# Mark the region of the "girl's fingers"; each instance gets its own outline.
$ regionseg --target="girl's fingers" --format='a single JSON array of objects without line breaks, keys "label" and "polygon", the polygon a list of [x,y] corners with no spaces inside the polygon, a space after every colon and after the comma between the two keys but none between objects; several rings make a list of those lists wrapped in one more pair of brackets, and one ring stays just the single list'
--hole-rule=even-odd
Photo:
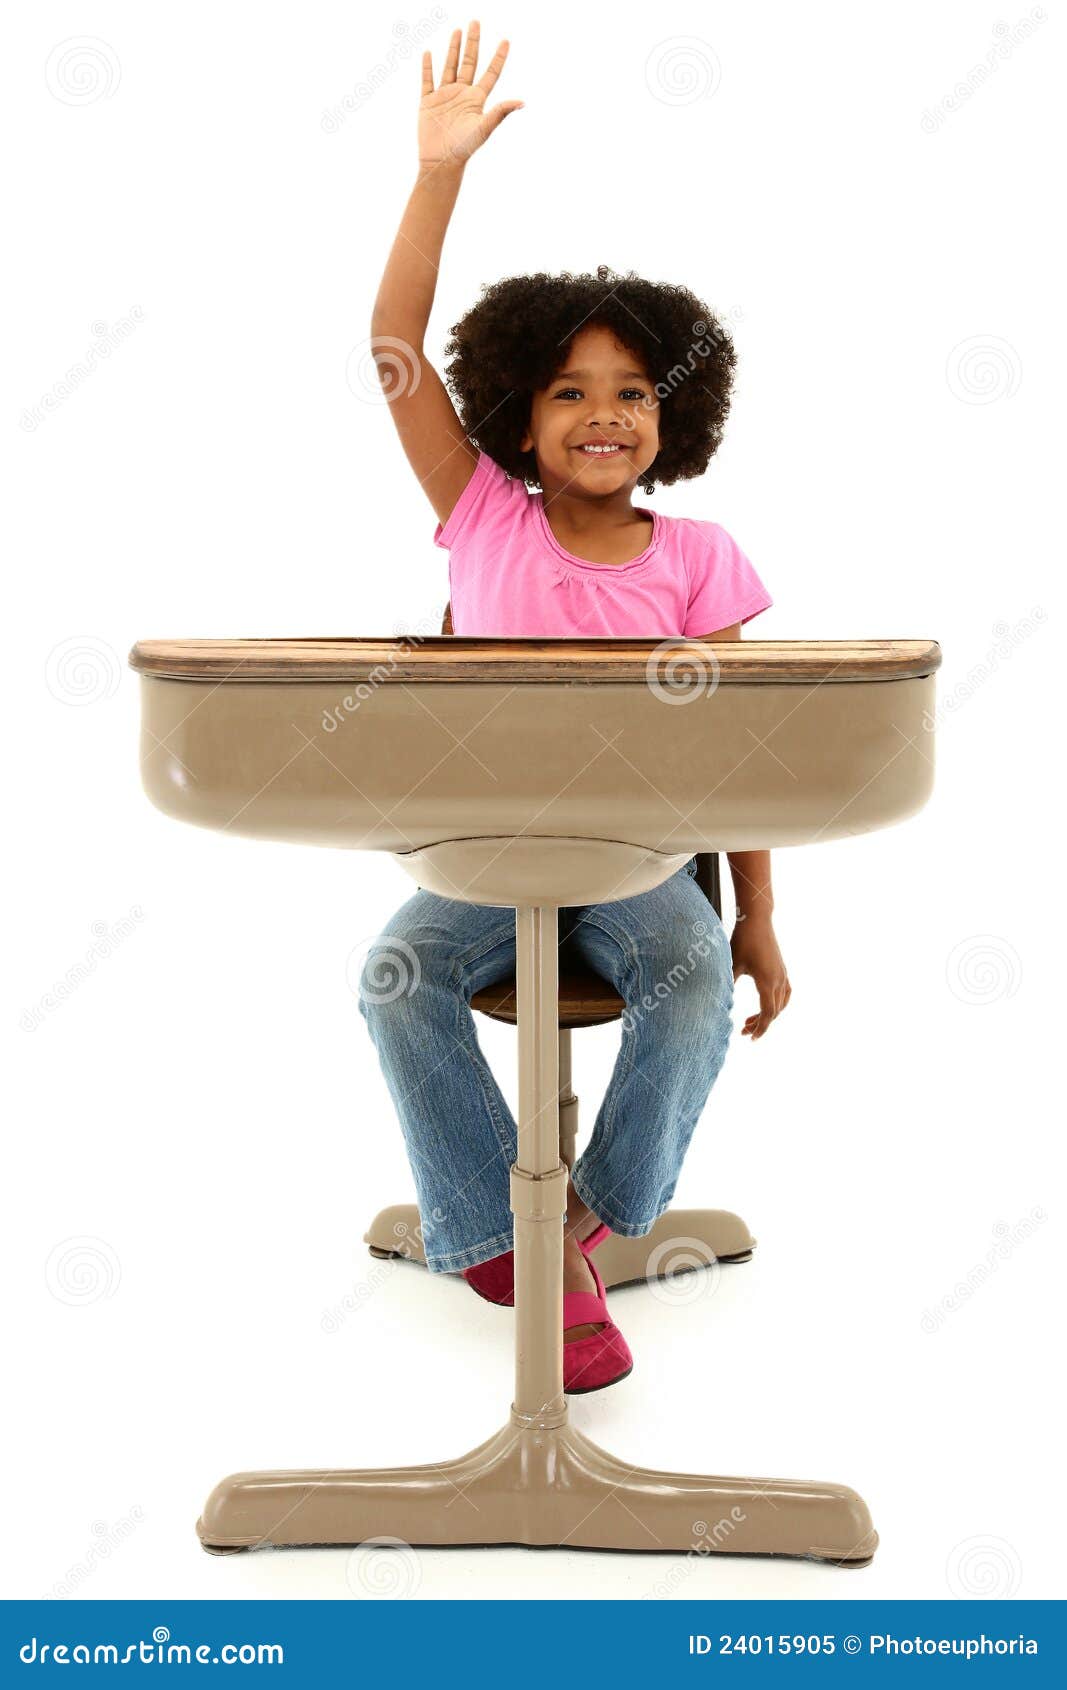
[{"label": "girl's fingers", "polygon": [[480,38],[480,25],[477,20],[472,20],[468,27],[467,42],[461,67],[458,74],[458,79],[469,84],[473,82],[474,73],[476,69]]},{"label": "girl's fingers", "polygon": [[434,92],[431,52],[425,51],[422,57],[422,95],[428,95]]},{"label": "girl's fingers", "polygon": [[522,108],[524,102],[518,101],[500,103],[485,115],[486,135],[491,134],[503,119],[513,111]]},{"label": "girl's fingers", "polygon": [[506,38],[500,44],[495,55],[480,79],[478,85],[487,96],[493,89],[505,62],[509,48],[509,43]]},{"label": "girl's fingers", "polygon": [[459,30],[455,30],[451,35],[441,79],[441,86],[456,81],[456,74],[459,57],[459,48],[463,33]]}]

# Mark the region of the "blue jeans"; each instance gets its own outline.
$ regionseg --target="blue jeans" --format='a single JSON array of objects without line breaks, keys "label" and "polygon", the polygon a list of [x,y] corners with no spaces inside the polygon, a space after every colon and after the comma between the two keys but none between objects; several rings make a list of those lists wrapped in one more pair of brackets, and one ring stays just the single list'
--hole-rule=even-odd
[{"label": "blue jeans", "polygon": [[[517,1153],[517,1126],[480,1049],[469,1001],[473,993],[514,973],[516,950],[515,911],[449,899],[420,889],[392,917],[366,956],[358,1000],[400,1120],[416,1188],[426,1263],[433,1272],[458,1272],[513,1248],[509,1174]],[[724,1059],[732,1027],[733,976],[730,946],[721,921],[695,880],[695,858],[663,884],[637,897],[559,911],[560,963],[583,962],[613,985],[625,1002],[619,1055],[588,1144],[572,1169],[572,1182],[583,1203],[616,1233],[643,1237],[670,1203],[690,1139]]]}]

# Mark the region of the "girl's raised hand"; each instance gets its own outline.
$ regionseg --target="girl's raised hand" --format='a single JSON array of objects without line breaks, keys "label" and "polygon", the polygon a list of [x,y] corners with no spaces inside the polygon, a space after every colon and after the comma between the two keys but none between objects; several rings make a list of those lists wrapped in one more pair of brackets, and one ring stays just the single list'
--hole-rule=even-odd
[{"label": "girl's raised hand", "polygon": [[422,96],[419,109],[418,144],[420,166],[429,167],[444,163],[465,163],[509,113],[522,107],[523,101],[501,102],[487,112],[483,108],[502,70],[510,43],[503,39],[485,73],[475,82],[480,35],[480,24],[473,20],[468,27],[466,48],[460,63],[461,30],[455,30],[451,36],[439,85],[435,90],[430,51],[424,53],[422,63]]}]

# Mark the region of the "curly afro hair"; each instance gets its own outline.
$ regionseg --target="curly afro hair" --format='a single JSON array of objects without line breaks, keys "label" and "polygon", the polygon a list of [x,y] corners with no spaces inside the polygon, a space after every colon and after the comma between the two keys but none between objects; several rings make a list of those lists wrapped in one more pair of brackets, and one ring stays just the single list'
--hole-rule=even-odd
[{"label": "curly afro hair", "polygon": [[587,326],[604,325],[643,362],[660,401],[660,449],[652,468],[639,479],[645,490],[702,474],[721,441],[730,401],[736,355],[727,330],[686,287],[651,282],[632,273],[618,278],[601,265],[596,275],[536,273],[482,285],[482,296],[453,328],[446,349],[446,376],[467,437],[512,476],[537,489],[540,485],[535,453],[520,450],[534,392],[545,389],[565,364],[574,335]]}]

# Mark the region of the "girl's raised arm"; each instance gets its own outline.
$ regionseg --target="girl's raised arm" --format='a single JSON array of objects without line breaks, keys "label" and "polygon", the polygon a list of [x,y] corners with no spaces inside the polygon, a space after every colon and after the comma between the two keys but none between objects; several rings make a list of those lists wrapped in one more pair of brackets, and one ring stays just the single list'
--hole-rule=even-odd
[{"label": "girl's raised arm", "polygon": [[503,40],[483,76],[475,83],[480,31],[475,20],[468,27],[466,48],[460,63],[461,30],[452,33],[439,85],[435,89],[430,52],[423,54],[418,133],[419,171],[383,274],[372,316],[372,350],[392,416],[410,464],[442,524],[447,521],[478,460],[440,376],[424,356],[423,341],[433,301],[443,242],[468,159],[521,101],[501,102],[487,112],[483,109],[507,58],[508,42]]}]

